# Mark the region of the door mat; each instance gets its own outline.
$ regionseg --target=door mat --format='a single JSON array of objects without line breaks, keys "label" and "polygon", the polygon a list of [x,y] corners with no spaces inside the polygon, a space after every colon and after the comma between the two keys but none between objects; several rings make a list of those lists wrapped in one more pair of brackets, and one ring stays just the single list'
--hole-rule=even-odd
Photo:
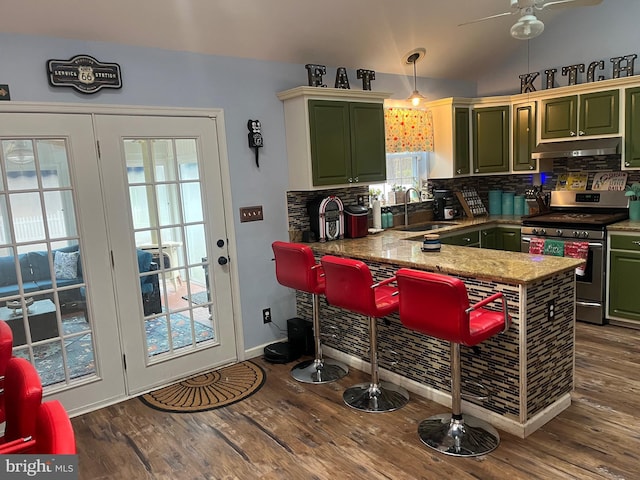
[{"label": "door mat", "polygon": [[206,411],[230,405],[247,398],[259,390],[266,380],[266,374],[261,367],[250,361],[245,361],[240,363],[195,376],[171,385],[140,396],[140,400],[149,407],[162,411],[176,413],[189,413]]}]

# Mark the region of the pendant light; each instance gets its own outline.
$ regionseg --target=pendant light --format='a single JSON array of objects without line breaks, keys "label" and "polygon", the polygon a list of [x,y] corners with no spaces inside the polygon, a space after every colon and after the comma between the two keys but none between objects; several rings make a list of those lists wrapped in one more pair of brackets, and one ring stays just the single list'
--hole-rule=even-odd
[{"label": "pendant light", "polygon": [[416,62],[419,61],[425,54],[427,50],[420,48],[411,52],[405,56],[405,63],[413,65],[414,89],[411,95],[406,99],[411,102],[413,106],[418,106],[422,100],[426,99],[417,89],[417,85]]}]

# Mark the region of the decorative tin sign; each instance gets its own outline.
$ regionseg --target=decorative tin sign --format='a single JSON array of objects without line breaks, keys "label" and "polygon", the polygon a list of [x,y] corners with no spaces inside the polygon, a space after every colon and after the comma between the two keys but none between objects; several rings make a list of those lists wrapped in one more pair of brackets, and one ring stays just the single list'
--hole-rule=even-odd
[{"label": "decorative tin sign", "polygon": [[87,94],[91,94],[96,92],[103,88],[114,88],[118,89],[122,87],[122,83],[120,70],[120,66],[115,63],[103,63],[88,55],[78,55],[68,60],[48,60],[47,65],[49,82],[52,86],[56,86],[72,87],[81,92]]}]

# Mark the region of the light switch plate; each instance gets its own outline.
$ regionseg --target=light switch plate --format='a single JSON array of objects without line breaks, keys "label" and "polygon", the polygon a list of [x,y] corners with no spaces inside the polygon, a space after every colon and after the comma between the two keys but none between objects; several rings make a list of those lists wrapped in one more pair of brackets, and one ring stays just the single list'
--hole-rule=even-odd
[{"label": "light switch plate", "polygon": [[263,220],[263,207],[261,206],[240,207],[240,223],[255,221],[259,221]]}]

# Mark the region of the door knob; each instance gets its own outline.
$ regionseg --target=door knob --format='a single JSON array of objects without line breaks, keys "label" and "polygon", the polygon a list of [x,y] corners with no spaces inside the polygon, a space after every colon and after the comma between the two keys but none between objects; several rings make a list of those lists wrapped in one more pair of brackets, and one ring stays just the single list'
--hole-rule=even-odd
[{"label": "door knob", "polygon": [[219,258],[218,256],[218,261],[219,265],[224,265],[228,263],[228,259],[226,257],[222,256],[220,256]]},{"label": "door knob", "polygon": [[217,245],[220,249],[221,248],[223,247],[225,242],[223,241],[225,240],[219,239],[217,241]]}]

